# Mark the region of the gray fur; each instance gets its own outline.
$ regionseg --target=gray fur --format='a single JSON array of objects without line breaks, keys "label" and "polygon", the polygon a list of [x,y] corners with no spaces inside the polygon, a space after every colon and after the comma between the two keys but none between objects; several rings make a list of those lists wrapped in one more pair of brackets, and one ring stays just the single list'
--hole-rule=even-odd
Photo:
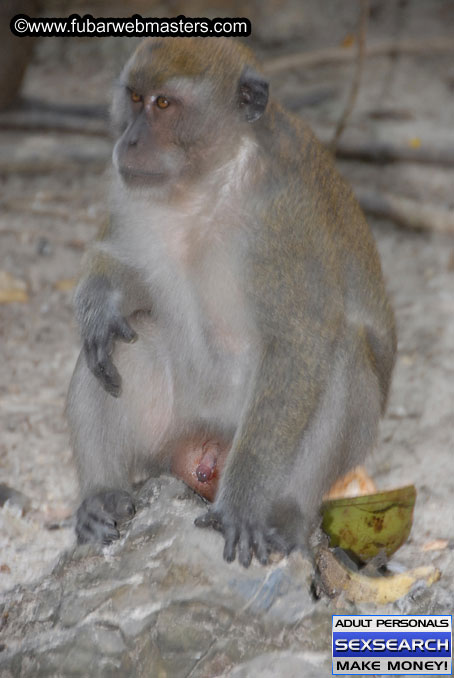
[{"label": "gray fur", "polygon": [[[394,324],[373,239],[351,192],[307,127],[271,100],[260,118],[251,122],[241,117],[236,98],[239,79],[248,65],[232,43],[173,39],[156,51],[156,71],[161,77],[166,63],[181,51],[194,49],[223,52],[222,86],[209,79],[206,90],[212,92],[207,113],[198,108],[202,86],[200,78],[184,122],[173,112],[155,112],[144,88],[143,101],[118,128],[125,129],[115,148],[111,224],[89,253],[76,297],[76,313],[85,347],[74,372],[68,398],[68,415],[83,500],[78,516],[78,539],[108,541],[116,536],[117,504],[130,496],[132,482],[155,469],[168,470],[173,442],[201,428],[210,436],[228,437],[232,444],[214,506],[197,524],[219,528],[225,536],[224,558],[233,560],[238,545],[240,562],[247,566],[253,553],[264,563],[271,548],[285,551],[304,546],[316,519],[321,496],[338,476],[361,461],[376,441],[379,418],[386,404],[395,351]],[[141,47],[121,77],[126,83],[136,60],[144,66],[145,52]],[[169,128],[176,135],[187,134],[187,145],[165,144]],[[142,77],[134,70],[135,82],[153,89],[153,76]],[[131,339],[137,334],[137,342],[128,345],[117,339]],[[188,97],[190,78],[185,77],[184,96]],[[199,125],[207,136],[202,149]],[[127,104],[117,103],[118,118]]]}]

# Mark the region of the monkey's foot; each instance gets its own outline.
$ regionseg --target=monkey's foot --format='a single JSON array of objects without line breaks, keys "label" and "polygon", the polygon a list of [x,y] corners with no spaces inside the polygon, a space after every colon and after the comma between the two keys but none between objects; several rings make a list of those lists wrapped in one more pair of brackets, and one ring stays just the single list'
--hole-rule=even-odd
[{"label": "monkey's foot", "polygon": [[230,563],[235,559],[238,546],[238,560],[245,568],[249,567],[254,554],[259,562],[265,566],[268,562],[270,552],[275,551],[288,555],[294,546],[281,536],[275,528],[266,527],[258,523],[254,524],[251,520],[245,521],[237,521],[228,517],[220,510],[212,510],[207,512],[195,520],[195,525],[202,528],[211,527],[223,534],[225,542],[223,554],[225,560]]},{"label": "monkey's foot", "polygon": [[79,544],[94,542],[108,544],[119,537],[118,524],[131,518],[135,513],[135,507],[131,495],[123,490],[106,490],[86,498],[82,503],[76,513],[76,533]]}]

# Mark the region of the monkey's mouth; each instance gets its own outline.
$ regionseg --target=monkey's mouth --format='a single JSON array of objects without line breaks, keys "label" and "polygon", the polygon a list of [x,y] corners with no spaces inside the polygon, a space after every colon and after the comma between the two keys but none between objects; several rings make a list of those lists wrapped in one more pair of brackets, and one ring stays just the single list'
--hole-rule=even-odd
[{"label": "monkey's mouth", "polygon": [[119,167],[118,171],[123,180],[128,183],[139,183],[143,184],[154,181],[157,179],[164,177],[164,173],[160,172],[155,172],[143,170],[135,168],[125,167]]}]

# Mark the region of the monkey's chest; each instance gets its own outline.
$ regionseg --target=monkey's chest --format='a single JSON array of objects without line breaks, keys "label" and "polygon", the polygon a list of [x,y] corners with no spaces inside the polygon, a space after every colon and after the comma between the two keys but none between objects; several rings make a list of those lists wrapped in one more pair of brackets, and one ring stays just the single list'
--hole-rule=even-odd
[{"label": "monkey's chest", "polygon": [[256,351],[253,327],[240,291],[237,285],[226,286],[225,280],[213,282],[209,276],[204,279],[200,278],[194,286],[187,282],[186,295],[180,295],[181,304],[173,300],[173,320],[169,327],[180,328],[169,338],[172,348],[172,369],[176,386],[175,392],[179,400],[178,407],[189,419],[194,416],[209,420],[213,419],[237,421],[239,416],[255,364]]},{"label": "monkey's chest", "polygon": [[240,409],[246,388],[255,365],[256,343],[254,325],[244,292],[242,252],[244,248],[236,241],[235,228],[230,224],[223,224],[217,219],[212,219],[207,230],[206,219],[200,219],[200,224],[196,229],[192,219],[188,221],[169,214],[167,219],[154,219],[147,236],[147,246],[137,253],[152,291],[153,317],[166,341],[165,351],[168,371],[173,381],[176,406],[180,412],[214,410],[219,413],[224,408],[234,416]]}]

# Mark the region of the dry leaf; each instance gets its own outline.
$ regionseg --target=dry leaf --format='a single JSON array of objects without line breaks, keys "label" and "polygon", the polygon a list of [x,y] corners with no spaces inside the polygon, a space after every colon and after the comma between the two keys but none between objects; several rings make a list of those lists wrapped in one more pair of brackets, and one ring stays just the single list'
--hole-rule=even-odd
[{"label": "dry leaf", "polygon": [[85,247],[85,242],[82,240],[74,238],[69,240],[65,243],[66,246],[72,249],[79,251],[83,251]]},{"label": "dry leaf", "polygon": [[431,541],[424,544],[422,548],[422,551],[430,551],[443,550],[447,548],[449,543],[447,539],[438,539]]},{"label": "dry leaf", "polygon": [[363,466],[358,466],[336,481],[332,486],[329,492],[323,499],[332,499],[346,497],[353,497],[376,493],[377,490],[376,485]]},{"label": "dry leaf", "polygon": [[318,569],[326,592],[330,595],[334,596],[344,592],[345,597],[352,602],[369,602],[382,605],[396,601],[406,595],[417,582],[424,582],[428,588],[441,578],[441,572],[433,566],[421,566],[396,575],[374,577],[362,575],[349,569],[339,562],[330,550],[325,548],[320,548],[316,557]]},{"label": "dry leaf", "polygon": [[69,278],[65,279],[62,279],[58,281],[54,284],[55,289],[61,291],[69,291],[73,289],[76,283],[76,278]]},{"label": "dry leaf", "polygon": [[347,34],[340,43],[341,47],[347,48],[352,47],[355,41],[355,36],[351,34]]},{"label": "dry leaf", "polygon": [[27,290],[27,284],[22,280],[16,278],[6,271],[0,271],[0,304],[6,304],[14,302],[27,302],[29,298]]},{"label": "dry leaf", "polygon": [[408,140],[408,144],[410,148],[412,148],[417,149],[421,147],[421,139],[418,137],[413,137]]}]

